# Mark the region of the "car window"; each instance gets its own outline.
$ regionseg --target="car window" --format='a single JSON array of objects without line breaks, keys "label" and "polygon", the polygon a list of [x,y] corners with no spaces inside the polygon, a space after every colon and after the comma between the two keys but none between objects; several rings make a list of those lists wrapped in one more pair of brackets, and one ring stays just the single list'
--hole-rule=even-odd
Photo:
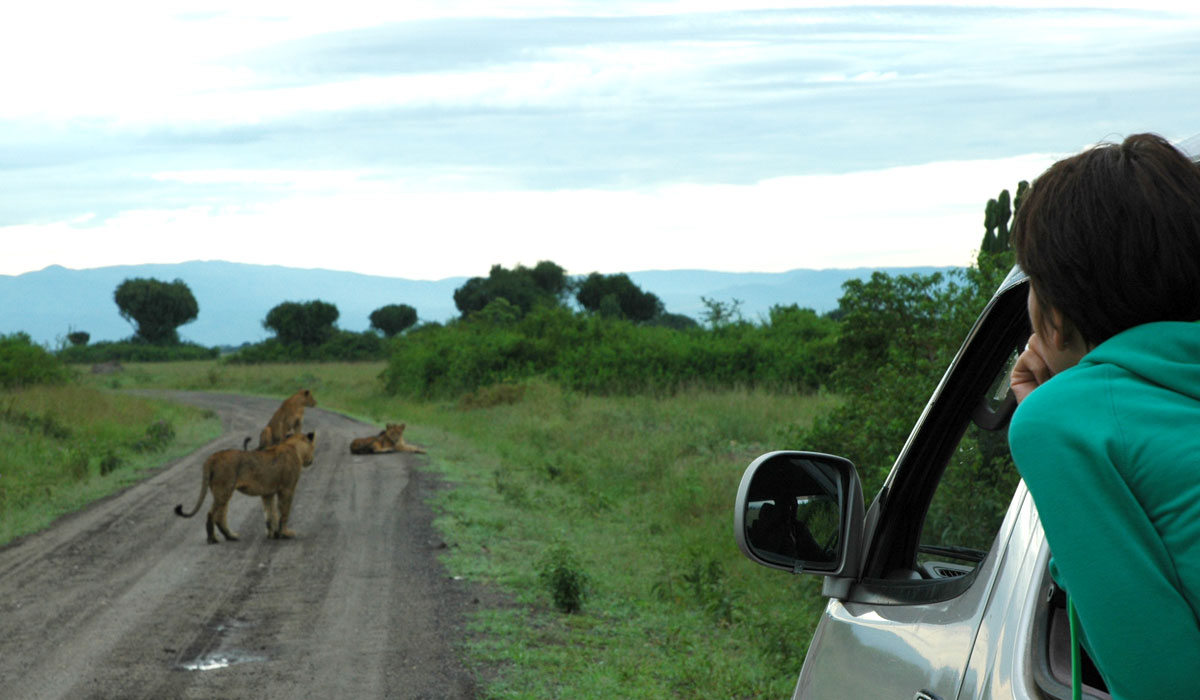
[{"label": "car window", "polygon": [[1009,375],[1018,355],[1015,349],[981,398],[974,417],[953,453],[934,494],[921,531],[917,562],[923,578],[948,578],[968,573],[986,556],[1003,521],[1019,479],[1008,449],[1007,432],[1008,420],[1015,405],[1009,385]]}]

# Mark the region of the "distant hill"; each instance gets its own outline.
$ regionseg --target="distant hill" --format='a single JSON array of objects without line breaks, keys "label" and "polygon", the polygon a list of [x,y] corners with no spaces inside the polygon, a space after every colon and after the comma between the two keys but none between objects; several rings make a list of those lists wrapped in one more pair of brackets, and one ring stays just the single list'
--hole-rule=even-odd
[{"label": "distant hill", "polygon": [[[88,331],[93,342],[121,340],[134,334],[132,326],[120,317],[112,296],[115,289],[126,278],[147,277],[169,281],[180,278],[190,287],[201,309],[197,320],[179,328],[181,338],[206,346],[233,345],[263,340],[271,335],[260,324],[270,309],[281,302],[319,299],[336,305],[340,313],[338,327],[358,332],[369,328],[369,313],[386,304],[401,303],[416,307],[420,321],[445,321],[458,316],[452,293],[469,278],[456,277],[433,281],[412,280],[317,269],[305,269],[211,261],[199,261],[176,264],[116,266],[77,270],[54,266],[16,276],[0,275],[0,335],[24,330],[37,342],[54,346],[71,330]],[[658,270],[627,273],[636,284],[662,299],[668,311],[700,319],[705,309],[701,296],[722,301],[741,300],[741,313],[750,320],[764,319],[772,305],[793,303],[822,312],[835,308],[845,280],[868,277],[875,268],[798,270],[781,273],[733,273],[696,270]],[[882,268],[892,274],[927,273],[947,268],[923,267],[919,268]]]}]

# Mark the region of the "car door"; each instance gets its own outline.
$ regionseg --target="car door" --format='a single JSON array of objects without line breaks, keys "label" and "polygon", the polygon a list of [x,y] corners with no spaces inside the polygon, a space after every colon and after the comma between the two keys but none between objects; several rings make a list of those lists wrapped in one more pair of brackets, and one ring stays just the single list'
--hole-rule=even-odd
[{"label": "car door", "polygon": [[[1010,546],[1018,514],[1026,497],[1007,452],[1006,423],[1014,404],[1008,390],[1007,374],[1030,333],[1026,313],[1026,281],[1020,273],[1011,275],[984,311],[939,385],[866,517],[863,563],[857,579],[847,583],[845,597],[831,599],[811,645],[797,688],[797,698],[898,697],[959,698],[972,654],[985,654],[993,638],[979,634],[990,601],[1011,592],[995,590],[998,583],[1011,584],[1001,573],[1024,551]],[[996,503],[998,493],[1008,497]]]},{"label": "car door", "polygon": [[[1006,427],[1015,404],[1008,389],[1008,371],[1029,336],[1025,276],[1015,269],[988,305],[942,379],[861,524],[854,523],[854,505],[843,500],[841,512],[847,520],[838,536],[838,553],[823,570],[823,563],[797,562],[792,569],[827,575],[824,592],[831,598],[814,635],[796,687],[795,698],[970,698],[984,683],[966,680],[973,659],[988,658],[995,637],[984,624],[992,600],[1019,595],[1015,590],[998,591],[997,586],[1018,586],[1006,570],[1025,554],[1012,547],[1014,532],[1026,539],[1028,532],[1016,526],[1027,496],[1007,452]],[[746,505],[779,502],[810,504],[814,497],[771,499],[754,495],[753,464],[739,494],[739,514],[751,517]],[[739,543],[751,558],[775,568],[788,568],[785,559],[764,562],[761,549],[739,534]],[[840,468],[830,461],[831,475]],[[750,528],[744,520],[735,527]]]}]

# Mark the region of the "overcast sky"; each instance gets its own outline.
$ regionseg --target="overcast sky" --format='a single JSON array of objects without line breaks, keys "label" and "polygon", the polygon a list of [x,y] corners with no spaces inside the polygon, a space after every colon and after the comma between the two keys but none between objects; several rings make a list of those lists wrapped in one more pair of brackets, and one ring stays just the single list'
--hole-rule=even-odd
[{"label": "overcast sky", "polygon": [[238,2],[20,3],[5,9],[0,45],[0,274],[18,274],[56,264],[73,268],[215,259],[427,279],[486,274],[490,266],[555,261],[572,273],[694,268],[767,272],[801,268],[969,264],[981,238],[985,200],[1091,143],[1151,130],[1175,141],[1200,133],[1200,12],[1165,3],[1065,2],[1057,9],[985,4],[798,3],[745,0],[548,2]]}]

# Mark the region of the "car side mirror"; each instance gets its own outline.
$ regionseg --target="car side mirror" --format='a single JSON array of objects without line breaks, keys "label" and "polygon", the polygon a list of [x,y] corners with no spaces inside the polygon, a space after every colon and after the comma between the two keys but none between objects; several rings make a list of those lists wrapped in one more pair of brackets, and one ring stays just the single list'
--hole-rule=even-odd
[{"label": "car side mirror", "polygon": [[815,452],[778,451],[762,455],[748,466],[741,481],[735,506],[735,537],[742,552],[753,561],[772,568],[835,577],[853,577],[857,575],[862,539],[864,506],[861,485],[853,464],[844,458]]}]

